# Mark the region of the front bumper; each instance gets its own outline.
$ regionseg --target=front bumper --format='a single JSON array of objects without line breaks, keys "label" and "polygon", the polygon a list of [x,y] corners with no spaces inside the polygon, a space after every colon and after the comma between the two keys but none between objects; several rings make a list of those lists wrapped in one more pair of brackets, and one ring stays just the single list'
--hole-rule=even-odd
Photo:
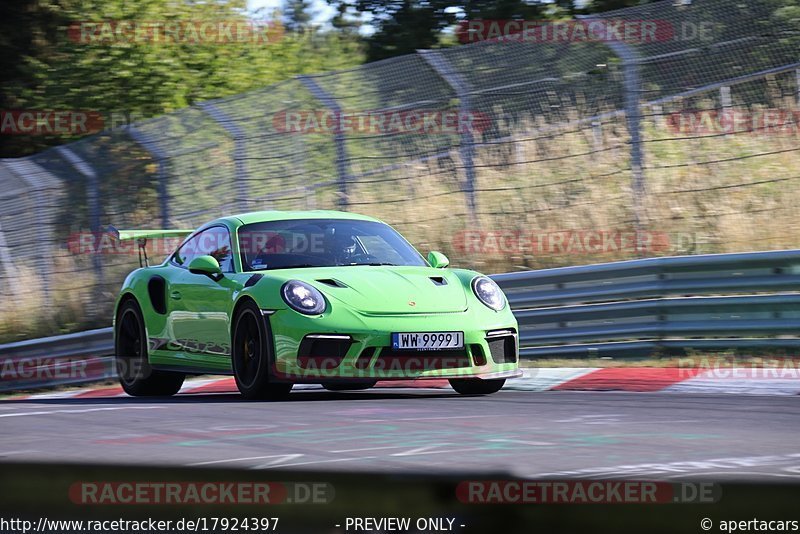
[{"label": "front bumper", "polygon": [[[273,335],[275,354],[273,373],[276,379],[294,382],[393,380],[459,378],[474,377],[486,379],[512,378],[521,375],[518,365],[517,325],[510,311],[479,313],[470,312],[439,314],[413,314],[389,316],[366,316],[354,313],[340,314],[336,317],[303,317],[291,310],[280,310],[267,316]],[[464,349],[445,351],[396,351],[391,348],[391,332],[428,332],[432,331],[464,331]]]}]

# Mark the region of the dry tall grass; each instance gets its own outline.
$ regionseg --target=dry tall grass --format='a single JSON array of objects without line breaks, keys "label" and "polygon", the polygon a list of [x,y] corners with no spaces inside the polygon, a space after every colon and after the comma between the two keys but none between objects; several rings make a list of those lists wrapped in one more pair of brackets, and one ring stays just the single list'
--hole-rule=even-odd
[{"label": "dry tall grass", "polygon": [[[539,124],[530,125],[511,139],[485,143],[476,148],[476,217],[470,216],[464,191],[465,172],[457,149],[444,158],[418,162],[363,179],[350,187],[350,210],[376,216],[394,225],[422,251],[441,250],[450,257],[452,266],[473,268],[490,273],[622,260],[640,256],[634,247],[593,251],[571,248],[532,250],[521,247],[497,250],[480,241],[483,251],[463,246],[464,231],[530,235],[539,233],[598,230],[610,232],[625,232],[635,229],[629,140],[623,116],[596,125],[571,123],[560,128]],[[644,124],[645,195],[642,200],[642,229],[665,236],[666,246],[644,252],[648,255],[750,251],[800,247],[800,226],[796,205],[800,196],[799,133],[743,132],[727,135],[696,136],[672,131],[663,115],[681,107],[714,108],[714,101],[697,100],[658,114],[649,109]],[[15,285],[18,293],[0,312],[0,342],[109,324],[111,304],[126,272],[137,265],[134,257],[103,259],[108,264],[103,285],[95,278],[91,263],[59,249],[54,255],[58,273],[51,276],[49,297],[43,296],[41,275],[33,268],[20,269]],[[293,186],[284,201],[277,199],[270,205],[277,208],[335,208],[338,198],[334,189],[318,189],[313,197],[305,194]],[[211,204],[198,204],[199,219],[180,223],[193,225],[222,214],[212,198]],[[795,98],[777,96],[768,107],[796,110]]]}]

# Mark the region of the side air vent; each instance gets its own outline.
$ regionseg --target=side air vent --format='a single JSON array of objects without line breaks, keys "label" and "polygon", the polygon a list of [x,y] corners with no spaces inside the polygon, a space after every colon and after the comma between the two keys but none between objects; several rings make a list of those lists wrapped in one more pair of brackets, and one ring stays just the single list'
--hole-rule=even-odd
[{"label": "side air vent", "polygon": [[316,281],[332,287],[337,287],[342,288],[347,287],[346,285],[334,279],[318,279]]},{"label": "side air vent", "polygon": [[148,282],[148,294],[153,308],[157,313],[162,315],[166,314],[166,283],[164,278],[160,276],[153,276]]},{"label": "side air vent", "polygon": [[430,277],[431,281],[437,286],[442,286],[447,285],[447,280],[443,277]]},{"label": "side air vent", "polygon": [[263,278],[263,274],[255,274],[248,278],[248,279],[245,284],[245,287],[251,287],[255,285],[257,283]]}]

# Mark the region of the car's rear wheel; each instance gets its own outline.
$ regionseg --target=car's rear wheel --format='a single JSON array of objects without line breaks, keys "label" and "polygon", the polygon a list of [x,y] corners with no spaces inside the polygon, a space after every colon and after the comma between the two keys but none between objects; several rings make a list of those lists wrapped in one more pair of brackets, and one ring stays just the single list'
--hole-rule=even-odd
[{"label": "car's rear wheel", "polygon": [[273,359],[272,343],[267,321],[263,318],[260,309],[252,302],[245,302],[235,316],[232,340],[232,366],[237,387],[242,395],[248,399],[259,400],[278,400],[286,397],[292,389],[292,383],[275,382],[270,375],[270,369]]},{"label": "car's rear wheel", "polygon": [[459,379],[449,379],[450,384],[457,393],[468,395],[485,395],[495,393],[501,389],[505,383],[506,379],[490,379],[486,380],[478,378],[461,378]]},{"label": "car's rear wheel", "polygon": [[171,396],[179,391],[186,377],[183,373],[155,370],[149,365],[147,338],[141,309],[135,300],[129,299],[121,305],[117,318],[115,338],[115,360],[117,372],[121,386],[126,393],[132,396]]},{"label": "car's rear wheel", "polygon": [[352,391],[369,389],[373,387],[377,384],[377,381],[368,381],[366,382],[361,381],[357,382],[333,382],[321,383],[322,387],[330,391]]}]

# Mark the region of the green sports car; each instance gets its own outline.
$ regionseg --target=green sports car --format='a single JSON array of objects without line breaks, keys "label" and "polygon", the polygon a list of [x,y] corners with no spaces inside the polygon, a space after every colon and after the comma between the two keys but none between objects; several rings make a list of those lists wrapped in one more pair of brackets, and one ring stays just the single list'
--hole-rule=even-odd
[{"label": "green sports car", "polygon": [[[128,275],[116,303],[114,321],[117,370],[124,391],[133,396],[172,395],[179,391],[187,374],[232,374],[243,397],[255,399],[275,399],[287,395],[295,383],[316,383],[330,390],[367,389],[380,380],[447,379],[455,390],[464,394],[488,394],[498,391],[509,377],[519,376],[517,323],[500,288],[491,279],[471,270],[449,269],[445,255],[431,251],[426,261],[403,237],[385,223],[370,217],[335,211],[266,211],[221,218],[194,230],[154,230],[116,231],[117,238],[137,240],[146,265]],[[147,266],[147,239],[183,236],[189,237],[159,266]]]}]

